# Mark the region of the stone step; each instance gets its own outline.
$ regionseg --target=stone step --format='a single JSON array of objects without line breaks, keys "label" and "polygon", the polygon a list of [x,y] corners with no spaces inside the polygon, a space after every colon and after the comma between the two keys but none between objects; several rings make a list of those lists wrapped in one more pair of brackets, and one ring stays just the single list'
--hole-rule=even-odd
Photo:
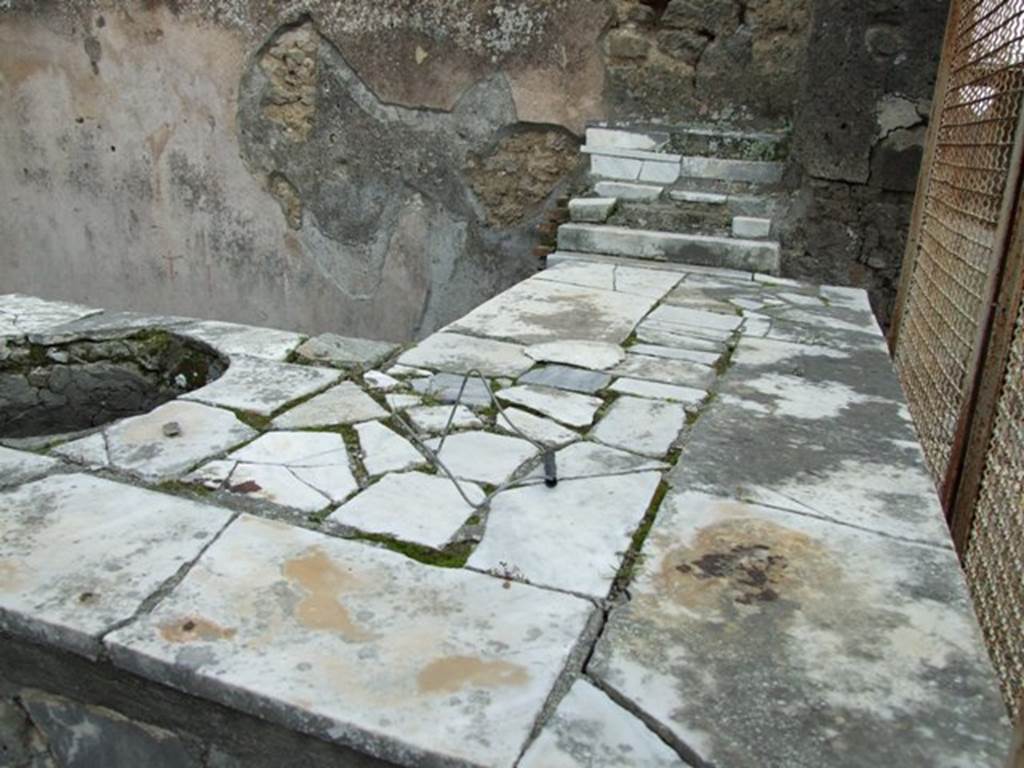
[{"label": "stone step", "polygon": [[681,159],[679,178],[690,179],[709,179],[727,182],[741,182],[762,185],[774,185],[781,182],[785,167],[784,163],[776,162],[755,161],[699,156],[685,156]]},{"label": "stone step", "polygon": [[740,216],[735,216],[732,221],[731,232],[734,237],[754,239],[763,239],[769,237],[771,233],[772,223],[770,219],[756,217]]},{"label": "stone step", "polygon": [[661,195],[664,189],[661,185],[643,184],[615,181],[598,181],[593,188],[597,196],[608,198],[614,197],[620,200],[657,200]]},{"label": "stone step", "polygon": [[670,130],[666,150],[684,155],[716,157],[721,158],[754,161],[784,161],[789,155],[789,134],[784,132],[748,132],[710,127],[691,127]]},{"label": "stone step", "polygon": [[644,150],[610,147],[595,146],[587,144],[580,147],[580,152],[584,154],[623,158],[643,161],[666,162],[679,162],[683,159],[682,155],[657,151]]},{"label": "stone step", "polygon": [[558,249],[563,250],[606,254],[608,255],[745,270],[775,274],[780,269],[780,248],[777,242],[637,229],[615,226],[570,223],[560,226],[558,233]]},{"label": "stone step", "polygon": [[629,128],[599,127],[591,127],[586,129],[585,136],[586,144],[591,147],[609,149],[639,150],[646,151],[658,151],[668,145],[669,136],[666,132],[635,130]]},{"label": "stone step", "polygon": [[762,183],[699,177],[690,177],[680,176],[676,183],[668,186],[667,195],[671,195],[678,192],[697,193],[712,195],[723,195],[727,197],[746,196],[763,196],[781,191],[782,185],[778,184],[769,185]]},{"label": "stone step", "polygon": [[755,161],[783,161],[789,156],[790,134],[785,131],[753,131],[718,125],[648,125],[640,123],[587,128],[586,144],[596,148],[638,150]]},{"label": "stone step", "polygon": [[660,184],[672,184],[680,177],[682,158],[678,155],[665,154],[647,151],[614,149],[604,150],[587,147],[582,148],[582,152],[590,154],[590,172],[593,177],[622,180],[632,182],[648,182]]},{"label": "stone step", "polygon": [[685,203],[703,204],[712,205],[725,205],[729,200],[729,195],[720,193],[716,193],[684,190],[672,190],[669,195],[672,200]]},{"label": "stone step", "polygon": [[615,210],[619,200],[614,197],[595,197],[593,198],[577,198],[570,200],[569,205],[570,220],[579,223],[602,223],[608,220]]},{"label": "stone step", "polygon": [[732,194],[699,192],[673,189],[669,191],[667,197],[676,207],[694,211],[700,211],[709,216],[718,217],[725,213],[728,217],[743,216],[765,218],[778,218],[784,208],[786,202],[781,196],[763,194],[759,195],[743,193]]},{"label": "stone step", "polygon": [[681,233],[730,236],[734,216],[727,205],[711,205],[699,203],[682,203],[671,201],[655,201],[651,202],[623,202],[606,221],[609,224],[633,229],[654,230]]}]

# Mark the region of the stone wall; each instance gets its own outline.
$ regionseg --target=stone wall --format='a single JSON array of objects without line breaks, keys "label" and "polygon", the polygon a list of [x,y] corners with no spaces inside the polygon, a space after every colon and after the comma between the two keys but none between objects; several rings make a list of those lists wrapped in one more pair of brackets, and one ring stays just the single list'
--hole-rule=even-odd
[{"label": "stone wall", "polygon": [[7,0],[0,4],[0,94],[10,107],[0,115],[0,277],[4,289],[131,309],[184,314],[400,340],[428,333],[538,267],[532,252],[545,209],[579,173],[578,142],[586,122],[604,119],[784,119],[790,112],[805,24],[805,3],[753,0],[696,3],[691,0],[528,0],[505,4],[468,0],[411,4],[395,0],[303,0],[284,5],[263,0],[168,0],[161,2]]},{"label": "stone wall", "polygon": [[[808,222],[791,221],[788,273],[888,290],[896,273],[942,21],[942,0],[843,2],[834,0],[448,0],[418,4],[395,0],[297,0],[284,4],[261,0],[1,0],[0,22],[0,145],[0,288],[108,306],[398,340],[425,335],[538,268],[535,248],[552,202],[575,185],[583,166],[576,151],[585,125],[593,121],[716,122],[777,129],[797,125],[807,178],[799,208]],[[813,66],[805,66],[810,35]]]},{"label": "stone wall", "polygon": [[11,768],[85,768],[129,766],[156,768],[385,768],[390,764],[328,743],[115,670],[108,662],[89,660],[17,641],[0,633],[0,655],[5,662],[0,674],[0,765]]},{"label": "stone wall", "polygon": [[876,314],[885,326],[891,316],[925,138],[948,7],[948,0],[814,0],[812,30],[808,45],[808,61],[795,120],[794,150],[803,178],[787,236],[786,273],[794,277],[868,287]]},{"label": "stone wall", "polygon": [[605,0],[533,0],[505,6],[474,0],[410,4],[399,0],[335,2],[125,2],[82,0],[48,3],[12,0],[0,4],[0,95],[8,106],[0,116],[0,281],[2,288],[129,309],[192,315],[401,341],[429,332],[538,268],[532,252],[546,206],[571,182],[579,166],[577,141],[585,121],[604,115],[604,72],[599,41],[611,13]]},{"label": "stone wall", "polygon": [[610,111],[617,118],[641,118],[707,122],[726,121],[734,124],[781,127],[789,123],[803,68],[810,0],[618,0],[613,26],[604,44],[608,70]]}]

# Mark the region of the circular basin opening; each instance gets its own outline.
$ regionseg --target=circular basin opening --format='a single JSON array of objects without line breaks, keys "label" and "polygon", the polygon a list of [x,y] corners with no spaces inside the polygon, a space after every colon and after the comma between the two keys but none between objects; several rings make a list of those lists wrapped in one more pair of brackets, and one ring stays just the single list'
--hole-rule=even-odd
[{"label": "circular basin opening", "polygon": [[0,437],[19,438],[59,434],[90,429],[124,417],[147,412],[159,405],[218,378],[227,367],[227,361],[206,345],[162,330],[142,330],[100,340],[84,338],[63,338],[53,342],[23,339],[0,339]]}]

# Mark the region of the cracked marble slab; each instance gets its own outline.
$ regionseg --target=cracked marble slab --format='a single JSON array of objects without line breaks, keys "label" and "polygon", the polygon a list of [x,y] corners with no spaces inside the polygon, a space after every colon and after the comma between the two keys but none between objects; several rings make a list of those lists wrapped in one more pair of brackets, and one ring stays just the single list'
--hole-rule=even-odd
[{"label": "cracked marble slab", "polygon": [[414,367],[420,367],[457,374],[477,370],[487,377],[516,377],[528,370],[534,364],[533,360],[525,355],[521,346],[508,343],[447,332],[441,332],[430,336],[399,356],[399,364]]},{"label": "cracked marble slab", "polygon": [[[332,500],[308,483],[304,482],[288,466],[267,464],[252,464],[240,462],[235,466],[226,482],[226,488],[233,493],[269,502],[275,505],[308,513],[318,512],[330,506]],[[350,493],[359,488],[347,466],[337,465],[331,468],[336,472],[344,473]]]},{"label": "cracked marble slab", "polygon": [[[647,457],[614,448],[596,442],[582,441],[566,446],[555,453],[558,475],[560,479],[569,480],[647,471],[660,471],[669,468],[669,464]],[[542,466],[537,466],[515,485],[533,484],[543,481],[545,476]]]},{"label": "cracked marble slab", "polygon": [[259,358],[283,363],[305,338],[302,334],[281,330],[220,321],[200,320],[175,328],[175,332],[203,342],[232,358],[238,356]]},{"label": "cracked marble slab", "polygon": [[831,322],[832,312],[826,311],[819,316],[806,312],[791,312],[774,319],[767,333],[766,338],[801,344],[829,346],[844,350],[861,348],[885,351],[887,347],[879,330],[859,327],[860,321],[849,323]]},{"label": "cracked marble slab", "polygon": [[779,397],[797,393],[805,383],[796,378],[791,382],[774,381],[779,389],[756,400],[725,393],[715,401],[690,432],[679,463],[668,477],[673,486],[768,503],[885,534],[950,548],[948,529],[910,417],[902,403],[871,398],[852,399],[834,384],[828,385],[828,399],[810,389],[792,405]]},{"label": "cracked marble slab", "polygon": [[612,367],[624,358],[625,352],[619,345],[610,343],[579,340],[564,340],[532,345],[525,348],[525,354],[537,361],[567,365],[593,370],[602,370]]},{"label": "cracked marble slab", "polygon": [[574,338],[620,344],[631,334],[635,326],[655,304],[655,298],[584,287],[530,278],[480,306],[450,326],[449,330],[502,339],[513,339],[522,343],[531,344]]},{"label": "cracked marble slab", "polygon": [[50,454],[73,463],[92,468],[101,468],[109,465],[109,459],[106,446],[106,440],[102,432],[97,433],[63,443],[50,449]]},{"label": "cracked marble slab", "polygon": [[641,343],[633,345],[629,349],[630,353],[652,357],[660,357],[691,362],[709,366],[714,366],[722,357],[722,351],[710,352],[706,351],[682,349],[673,347]]},{"label": "cracked marble slab", "polygon": [[[132,473],[151,481],[166,480],[184,472],[203,460],[232,448],[256,436],[256,432],[241,421],[230,411],[184,400],[175,400],[164,404],[146,414],[127,418],[113,424],[104,430],[108,464],[112,468]],[[79,448],[88,448],[90,452],[82,455],[100,457],[97,436],[90,436],[74,443],[65,444],[65,449],[77,444]],[[172,422],[178,425],[178,434],[172,437],[165,434],[164,427]],[[86,447],[85,441],[92,441]]]},{"label": "cracked marble slab", "polygon": [[183,478],[183,482],[196,483],[214,490],[223,488],[233,493],[268,502],[283,507],[309,513],[320,511],[351,496],[359,487],[351,469],[350,459],[342,436],[336,433],[320,432],[269,432],[229,455],[228,459],[211,461]]},{"label": "cracked marble slab", "polygon": [[0,446],[0,487],[11,485],[17,485],[35,479],[60,466],[60,462],[55,459],[30,452],[22,451]]},{"label": "cracked marble slab", "polygon": [[492,500],[484,538],[467,563],[472,568],[549,587],[599,598],[606,597],[628,549],[631,537],[643,518],[661,479],[659,472],[560,481],[553,489],[541,484],[524,486],[500,492]]},{"label": "cracked marble slab", "polygon": [[406,410],[406,416],[417,431],[427,434],[441,434],[449,424],[452,430],[479,428],[484,426],[472,411],[462,405],[455,406],[454,411],[452,405],[443,405],[439,406],[419,406]]},{"label": "cracked marble slab", "polygon": [[[538,451],[534,445],[520,438],[481,431],[469,431],[450,435],[446,438],[438,456],[456,477],[496,486],[502,484],[527,461],[537,455]],[[427,445],[436,452],[440,439],[427,440]]]},{"label": "cracked marble slab", "polygon": [[356,426],[364,466],[369,474],[373,476],[395,471],[400,471],[425,464],[427,460],[412,443],[393,430],[378,422],[366,422]]},{"label": "cracked marble slab", "polygon": [[716,377],[715,371],[709,366],[689,361],[629,353],[624,360],[609,372],[617,376],[708,390]]},{"label": "cracked marble slab", "polygon": [[[326,530],[356,529],[362,532],[388,536],[435,549],[443,549],[476,510],[462,497],[450,479],[443,475],[429,475],[422,472],[414,471],[388,474],[342,506],[328,517],[325,523]],[[475,483],[464,481],[459,484],[468,498],[476,505],[484,500],[484,492]]]},{"label": "cracked marble slab", "polygon": [[345,381],[286,411],[275,418],[272,423],[275,428],[290,429],[342,425],[346,425],[385,417],[389,414],[373,399],[352,382]]},{"label": "cracked marble slab", "polygon": [[591,424],[596,413],[603,403],[601,399],[586,395],[551,388],[532,385],[519,385],[514,387],[500,390],[496,396],[504,403],[512,403],[535,411],[571,427],[585,427]]},{"label": "cracked marble slab", "polygon": [[403,382],[379,370],[373,370],[365,373],[363,377],[365,384],[373,389],[383,392],[390,392],[403,387]]},{"label": "cracked marble slab", "polygon": [[74,338],[101,338],[111,335],[120,335],[129,330],[137,330],[157,328],[173,332],[176,327],[193,323],[194,319],[181,316],[143,313],[124,311],[102,311],[46,329],[42,334],[34,334],[38,338],[45,338],[51,343]]},{"label": "cracked marble slab", "polygon": [[306,362],[324,364],[345,369],[360,370],[370,369],[384,362],[400,348],[397,344],[354,337],[347,337],[331,333],[324,333],[307,340],[295,349],[295,353],[298,358]]},{"label": "cracked marble slab", "polygon": [[393,412],[397,412],[411,410],[422,405],[423,401],[420,396],[400,393],[390,393],[384,395],[387,406]]},{"label": "cracked marble slab", "polygon": [[708,394],[706,390],[624,377],[615,380],[610,389],[615,392],[658,400],[667,400],[681,403],[689,409],[694,410],[707,398]]},{"label": "cracked marble slab", "polygon": [[733,766],[859,767],[866,765],[1002,766],[1007,750],[1008,726],[955,554],[947,549],[908,543],[804,516],[698,493],[669,494],[646,542],[630,601],[612,612],[587,672],[661,725],[708,763]]},{"label": "cracked marble slab", "polygon": [[267,416],[291,403],[314,394],[339,380],[342,374],[339,370],[281,363],[255,357],[236,355],[231,358],[230,367],[221,377],[201,388],[185,394],[181,398]]},{"label": "cracked marble slab", "polygon": [[[808,388],[819,388],[834,385],[843,392],[852,392],[862,397],[876,397],[892,400],[903,400],[902,389],[885,348],[856,346],[845,348],[822,345],[793,343],[776,339],[760,339],[743,337],[738,344],[730,364],[730,378],[739,380],[732,391],[738,394],[753,392],[759,378],[767,376],[796,376],[803,380]],[[743,389],[743,379],[753,381],[748,390]]]},{"label": "cracked marble slab", "polygon": [[683,326],[665,326],[644,321],[636,329],[637,339],[641,342],[651,344],[665,346],[673,348],[722,353],[728,348],[726,342],[728,337],[721,335],[716,339],[687,333]]},{"label": "cracked marble slab", "polygon": [[491,399],[486,385],[476,377],[472,377],[466,380],[464,376],[460,376],[453,374],[441,373],[428,378],[412,380],[412,386],[415,391],[431,396],[444,403],[454,403],[458,399],[459,403],[475,406],[487,406],[491,404]]},{"label": "cracked marble slab", "polygon": [[686,410],[682,404],[628,396],[622,396],[616,400],[590,433],[592,438],[608,445],[660,459],[668,453],[686,423]]},{"label": "cracked marble slab", "polygon": [[651,768],[686,768],[687,764],[637,717],[611,700],[605,693],[584,678],[575,682],[537,738],[530,746],[519,764],[520,768],[620,768],[624,766]]},{"label": "cracked marble slab", "polygon": [[0,629],[94,658],[100,651],[100,636],[135,614],[145,600],[199,552],[231,518],[227,510],[82,474],[67,474],[48,477],[0,494]]},{"label": "cracked marble slab", "polygon": [[583,262],[573,262],[567,261],[555,264],[537,274],[537,279],[541,279],[659,299],[663,298],[684,277],[683,273],[653,269],[635,268],[609,263]]},{"label": "cracked marble slab", "polygon": [[116,665],[143,676],[384,760],[409,765],[432,763],[511,767],[516,762],[538,715],[593,611],[586,601],[460,570],[430,567],[385,550],[246,515],[236,520],[153,612],[108,637],[106,643]]},{"label": "cracked marble slab", "polygon": [[37,297],[20,294],[0,294],[0,336],[25,335],[43,333],[56,326],[93,315],[100,314],[103,310],[67,302],[46,300]]},{"label": "cracked marble slab", "polygon": [[678,326],[683,326],[713,332],[733,332],[742,324],[743,318],[735,313],[727,314],[706,311],[671,305],[661,305],[646,318],[652,322]]},{"label": "cracked marble slab", "polygon": [[348,455],[343,437],[339,434],[331,432],[277,431],[263,434],[255,440],[230,454],[229,459],[245,463],[278,465],[294,467],[319,467],[339,464],[348,465]]},{"label": "cracked marble slab", "polygon": [[580,439],[580,434],[563,426],[552,420],[532,414],[519,408],[507,407],[503,409],[504,415],[499,413],[495,418],[495,423],[497,428],[513,434],[521,433],[533,440],[549,447],[559,447]]}]

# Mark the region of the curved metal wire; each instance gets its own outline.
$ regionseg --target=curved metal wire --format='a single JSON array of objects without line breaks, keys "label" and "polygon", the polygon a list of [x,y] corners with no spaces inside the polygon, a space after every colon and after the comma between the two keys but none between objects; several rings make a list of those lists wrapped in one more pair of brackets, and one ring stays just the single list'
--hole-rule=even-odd
[{"label": "curved metal wire", "polygon": [[554,450],[524,433],[510,421],[485,376],[477,369],[471,369],[463,375],[461,384],[436,449],[433,449],[420,439],[411,425],[407,424],[399,412],[395,412],[395,421],[434,466],[445,474],[468,505],[475,510],[479,510],[486,506],[487,500],[477,503],[473,502],[466,493],[460,482],[439,456],[446,440],[450,434],[455,417],[470,378],[475,376],[482,382],[492,405],[497,409],[499,415],[504,421],[503,425],[536,447],[541,454],[545,477],[545,484],[550,488],[558,484],[557,467]]}]

